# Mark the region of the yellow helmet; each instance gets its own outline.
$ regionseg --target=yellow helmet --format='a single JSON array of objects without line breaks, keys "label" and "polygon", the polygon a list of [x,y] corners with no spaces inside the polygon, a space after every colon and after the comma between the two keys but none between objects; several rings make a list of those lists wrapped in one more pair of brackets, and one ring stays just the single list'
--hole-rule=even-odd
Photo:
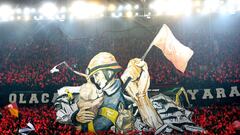
[{"label": "yellow helmet", "polygon": [[100,70],[108,69],[113,70],[118,70],[122,69],[120,65],[117,62],[115,58],[111,53],[105,52],[101,52],[99,53],[92,58],[88,65],[87,69],[86,70],[86,74],[88,75],[88,79],[89,78],[95,73]]}]

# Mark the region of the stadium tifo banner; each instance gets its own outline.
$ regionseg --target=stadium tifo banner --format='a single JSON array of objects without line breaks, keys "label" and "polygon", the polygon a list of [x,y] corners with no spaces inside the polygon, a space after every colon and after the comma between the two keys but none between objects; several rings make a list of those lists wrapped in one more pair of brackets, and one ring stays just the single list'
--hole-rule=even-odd
[{"label": "stadium tifo banner", "polygon": [[[236,84],[232,85],[224,85],[220,87],[216,87],[196,88],[185,88],[186,93],[189,100],[192,105],[196,105],[200,106],[203,105],[207,105],[218,102],[222,103],[235,101],[239,100],[240,96],[240,86],[239,84]],[[49,91],[45,90],[43,91],[39,91],[23,90],[25,91],[17,90],[11,92],[5,93],[3,91],[0,94],[1,103],[0,105],[3,106],[9,103],[13,103],[15,102],[21,105],[43,104],[49,104],[54,103],[54,102],[57,97],[58,96],[56,91]],[[156,88],[156,87],[148,90],[149,94],[150,97],[156,95],[160,93],[162,93],[169,96],[173,98],[175,98],[181,87],[175,88]],[[5,89],[7,89],[6,86]]]}]

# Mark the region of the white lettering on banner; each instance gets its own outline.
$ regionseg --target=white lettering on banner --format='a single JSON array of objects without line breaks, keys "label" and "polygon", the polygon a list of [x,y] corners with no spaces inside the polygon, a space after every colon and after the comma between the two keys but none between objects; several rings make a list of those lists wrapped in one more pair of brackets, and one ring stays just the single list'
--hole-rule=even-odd
[{"label": "white lettering on banner", "polygon": [[24,93],[23,95],[22,93],[18,95],[20,96],[19,103],[22,104],[26,104],[26,100],[24,100]]},{"label": "white lettering on banner", "polygon": [[233,86],[232,88],[231,86],[231,91],[229,97],[233,97],[235,96],[233,95],[240,96],[240,94],[237,88],[237,86]]},{"label": "white lettering on banner", "polygon": [[225,98],[226,97],[225,90],[222,88],[216,88],[217,96],[217,98]]},{"label": "white lettering on banner", "polygon": [[210,91],[212,89],[204,89],[204,94],[202,98],[203,99],[207,99],[208,96],[210,98],[208,99],[213,99],[213,97]]},{"label": "white lettering on banner", "polygon": [[29,102],[31,105],[34,101],[34,103],[39,103],[38,99],[37,98],[37,94],[31,94],[31,98],[30,98]]},{"label": "white lettering on banner", "polygon": [[[213,92],[215,93],[216,92],[216,96],[217,94],[216,98],[226,98],[227,96],[225,92],[225,89],[223,88],[217,88],[214,90],[216,90],[215,92],[212,90],[211,92],[211,89],[203,89],[203,93],[204,91],[202,98],[203,99],[212,99],[214,98],[212,94]],[[229,96],[230,97],[236,97],[240,96],[240,93],[238,89],[237,90],[237,86],[232,86],[231,89]],[[188,91],[187,89],[187,93],[191,96],[191,100],[196,100],[196,94],[202,90],[199,91],[198,89],[194,89],[194,90],[189,89]]]},{"label": "white lettering on banner", "polygon": [[49,94],[47,93],[43,93],[41,98],[41,102],[44,103],[48,103],[49,101],[48,97],[49,99]]},{"label": "white lettering on banner", "polygon": [[12,103],[17,102],[17,95],[15,93],[11,93],[9,96],[9,102]]},{"label": "white lettering on banner", "polygon": [[192,90],[187,90],[187,94],[188,92],[191,96],[191,99],[194,100],[196,100],[196,96],[195,96],[198,91],[199,90],[196,89]]},{"label": "white lettering on banner", "polygon": [[[9,96],[9,102],[11,103],[16,102],[20,104],[28,104],[26,103],[32,104],[45,103],[49,103],[50,101],[53,102],[55,101],[58,95],[57,93],[32,93],[29,95],[30,94],[18,93],[10,93]],[[41,99],[39,98],[38,100],[38,97],[41,97]],[[48,99],[51,97],[52,97],[52,99]]]}]

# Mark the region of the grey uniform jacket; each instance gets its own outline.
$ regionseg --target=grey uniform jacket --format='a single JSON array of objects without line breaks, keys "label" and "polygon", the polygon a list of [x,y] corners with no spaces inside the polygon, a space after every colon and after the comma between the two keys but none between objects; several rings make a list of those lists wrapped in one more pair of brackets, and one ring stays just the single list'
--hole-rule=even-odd
[{"label": "grey uniform jacket", "polygon": [[[56,113],[56,119],[59,123],[66,124],[72,124],[72,122],[71,117],[73,113],[77,110],[78,110],[77,103],[79,99],[79,91],[81,87],[81,86],[66,86],[58,90],[58,96],[56,100],[54,105],[57,112]],[[73,94],[73,99],[71,100],[70,101],[68,95],[67,91],[68,91]]]}]

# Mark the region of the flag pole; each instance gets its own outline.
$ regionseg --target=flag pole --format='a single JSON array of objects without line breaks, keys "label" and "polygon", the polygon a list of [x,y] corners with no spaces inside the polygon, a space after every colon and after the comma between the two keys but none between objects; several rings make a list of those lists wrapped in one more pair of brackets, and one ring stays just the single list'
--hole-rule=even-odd
[{"label": "flag pole", "polygon": [[[141,57],[141,61],[144,61],[147,55],[151,49],[154,45],[154,42],[157,37],[159,34],[162,28],[157,32],[156,36],[155,36],[147,50],[145,52],[143,56]],[[164,23],[163,27],[165,25]]]},{"label": "flag pole", "polygon": [[[141,61],[144,61],[147,55],[150,52],[151,49],[155,45],[153,43],[154,39],[146,51],[145,51],[144,55],[141,57]],[[124,83],[122,88],[123,88],[123,90],[125,90],[129,82],[131,81],[132,78],[130,77],[127,78],[126,82]],[[155,38],[154,38],[155,39]]]},{"label": "flag pole", "polygon": [[152,43],[145,52],[143,56],[141,57],[141,61],[145,61],[144,60],[151,49],[153,45]]},{"label": "flag pole", "polygon": [[[141,61],[145,61],[144,60],[149,52],[150,52],[151,49],[154,44],[151,43],[147,50],[145,52],[143,56],[141,57]],[[132,78],[130,77],[129,76],[124,84],[123,83],[122,89],[125,90],[129,82],[130,82]]]}]

